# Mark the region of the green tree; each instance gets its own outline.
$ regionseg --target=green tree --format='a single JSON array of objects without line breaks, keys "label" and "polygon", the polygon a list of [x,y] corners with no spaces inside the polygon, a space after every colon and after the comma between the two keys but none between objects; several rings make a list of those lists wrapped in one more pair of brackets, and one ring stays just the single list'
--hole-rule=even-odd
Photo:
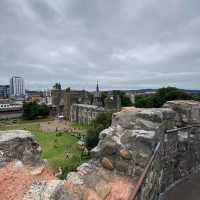
[{"label": "green tree", "polygon": [[148,96],[136,96],[135,101],[135,106],[138,107],[148,108],[152,107],[159,108],[157,107],[162,107],[162,105],[168,101],[175,100],[188,100],[193,98],[188,94],[174,87],[167,87],[165,88],[160,88],[155,94]]},{"label": "green tree", "polygon": [[193,100],[198,101],[200,101],[200,94],[194,94],[192,95],[193,99]]},{"label": "green tree", "polygon": [[28,103],[24,103],[23,106],[23,118],[30,120],[36,119],[39,113],[39,107],[37,103],[35,102],[32,102]]},{"label": "green tree", "polygon": [[88,149],[92,149],[93,148],[98,144],[99,138],[99,133],[103,130],[107,128],[111,125],[112,119],[112,113],[102,113],[98,115],[96,119],[92,121],[87,131],[86,138],[86,145]]},{"label": "green tree", "polygon": [[49,115],[49,110],[48,106],[44,104],[40,105],[36,102],[27,102],[29,103],[24,103],[23,106],[23,118],[29,120],[33,120],[38,118],[39,117],[45,117]]},{"label": "green tree", "polygon": [[38,113],[41,117],[45,117],[49,115],[50,110],[48,106],[46,104],[43,104],[39,105],[39,113]]}]

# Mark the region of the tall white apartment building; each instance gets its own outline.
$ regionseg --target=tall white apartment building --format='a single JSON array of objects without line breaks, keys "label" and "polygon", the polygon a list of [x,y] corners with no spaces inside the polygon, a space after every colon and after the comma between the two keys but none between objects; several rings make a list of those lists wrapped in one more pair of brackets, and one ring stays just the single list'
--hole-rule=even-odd
[{"label": "tall white apartment building", "polygon": [[21,77],[13,76],[10,80],[10,96],[17,97],[23,97],[25,94],[24,79]]}]

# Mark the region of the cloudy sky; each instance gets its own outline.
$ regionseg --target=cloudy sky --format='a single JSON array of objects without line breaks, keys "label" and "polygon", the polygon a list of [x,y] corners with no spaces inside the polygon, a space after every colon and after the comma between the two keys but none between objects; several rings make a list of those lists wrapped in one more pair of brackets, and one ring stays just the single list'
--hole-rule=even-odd
[{"label": "cloudy sky", "polygon": [[154,88],[171,85],[181,88],[194,89],[200,89],[200,0],[194,0],[77,0],[0,0],[0,84],[7,84],[12,74],[25,77],[26,87],[30,89],[37,89],[50,88],[54,83],[59,81],[64,87],[70,87],[80,89],[94,89],[97,80],[99,80],[101,88],[106,89],[127,89]]}]

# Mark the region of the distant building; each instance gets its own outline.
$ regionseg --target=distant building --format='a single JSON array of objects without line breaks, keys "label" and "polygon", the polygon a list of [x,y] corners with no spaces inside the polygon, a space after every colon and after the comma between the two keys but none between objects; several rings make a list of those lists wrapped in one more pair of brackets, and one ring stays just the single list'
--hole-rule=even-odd
[{"label": "distant building", "polygon": [[40,103],[43,103],[49,106],[52,106],[52,99],[51,90],[47,90],[43,92],[42,102]]},{"label": "distant building", "polygon": [[95,105],[99,107],[102,107],[103,106],[103,102],[101,96],[101,94],[99,88],[98,82],[97,81],[96,91],[94,95],[93,101],[93,105]]},{"label": "distant building", "polygon": [[119,96],[118,95],[114,95],[113,92],[110,92],[103,102],[98,84],[97,82],[96,91],[94,95],[92,105],[84,104],[72,104],[70,108],[70,121],[83,124],[88,124],[97,117],[98,114],[106,112],[117,112],[121,110],[121,100]]},{"label": "distant building", "polygon": [[114,95],[113,92],[110,92],[106,98],[105,97],[104,103],[104,107],[106,111],[113,112],[117,112],[121,110],[121,99],[119,95]]},{"label": "distant building", "polygon": [[105,109],[103,107],[99,107],[94,105],[80,104],[74,104],[71,106],[70,115],[70,121],[82,124],[88,124],[97,117],[98,114],[101,113],[105,112]]},{"label": "distant building", "polygon": [[25,93],[24,79],[21,77],[13,76],[10,80],[10,96],[13,97],[24,97]]},{"label": "distant building", "polygon": [[10,86],[8,85],[0,85],[0,99],[8,99],[10,95]]},{"label": "distant building", "polygon": [[54,87],[51,91],[52,104],[52,108],[51,113],[54,115],[58,115],[56,116],[62,115],[68,120],[74,122],[80,123],[87,124],[91,122],[91,120],[95,119],[98,114],[104,112],[116,112],[121,110],[121,100],[119,96],[117,95],[113,95],[113,93],[109,93],[107,97],[103,102],[103,100],[101,96],[101,92],[100,92],[98,83],[97,82],[96,90],[94,94],[86,91],[84,90],[72,90],[69,88],[65,89],[67,90],[62,90],[61,87]]},{"label": "distant building", "polygon": [[80,104],[91,105],[91,102],[92,100],[90,95],[89,92],[88,92],[84,90],[72,90],[69,88],[65,91],[64,98],[64,114],[67,120],[69,120],[72,118],[70,117],[71,111],[71,106],[74,104]]},{"label": "distant building", "polygon": [[27,97],[38,96],[43,97],[44,93],[43,91],[38,91],[30,90],[26,90],[25,93]]}]

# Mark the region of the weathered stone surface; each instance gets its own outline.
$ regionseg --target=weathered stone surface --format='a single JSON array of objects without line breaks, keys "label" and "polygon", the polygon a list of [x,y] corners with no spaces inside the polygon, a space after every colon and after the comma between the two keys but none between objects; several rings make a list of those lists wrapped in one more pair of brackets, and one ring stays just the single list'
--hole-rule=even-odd
[{"label": "weathered stone surface", "polygon": [[103,167],[106,169],[111,170],[113,170],[114,169],[113,162],[109,159],[105,157],[104,157],[101,162]]},{"label": "weathered stone surface", "polygon": [[117,146],[117,144],[115,142],[111,141],[105,141],[102,145],[102,151],[101,149],[102,155],[112,155],[116,153],[118,149]]},{"label": "weathered stone surface", "polygon": [[120,152],[121,157],[128,160],[131,159],[131,153],[126,149],[121,149]]},{"label": "weathered stone surface", "polygon": [[177,100],[175,101],[170,101],[166,103],[166,104],[162,107],[169,108],[173,109],[176,113],[176,122],[178,126],[184,125],[185,124],[189,124],[200,123],[200,103],[195,101],[189,100],[188,101],[184,100]]},{"label": "weathered stone surface", "polygon": [[137,119],[136,115],[140,110],[140,109],[132,107],[128,108],[123,109],[121,112],[119,112],[114,114],[113,117],[112,123],[112,127],[120,126],[124,129],[133,129],[135,125],[136,117]]},{"label": "weathered stone surface", "polygon": [[0,163],[2,162],[6,162],[11,161],[16,159],[21,161],[25,164],[35,165],[41,163],[41,148],[30,132],[22,130],[12,130],[8,131],[0,131]]},{"label": "weathered stone surface", "polygon": [[[73,191],[79,199],[88,200],[116,200],[120,195],[119,199],[128,199],[127,195],[121,195],[125,189],[121,187],[121,183],[116,178],[126,177],[131,176],[131,180],[138,180],[144,171],[148,163],[149,167],[142,186],[138,194],[138,199],[145,200],[153,199],[161,190],[161,188],[165,188],[179,178],[193,172],[196,166],[199,170],[200,160],[200,128],[193,128],[190,134],[184,131],[177,133],[167,134],[166,130],[179,126],[188,125],[199,122],[200,118],[198,110],[200,103],[194,102],[178,102],[174,103],[170,102],[164,106],[168,108],[150,109],[145,109],[127,108],[120,112],[113,115],[113,119],[112,126],[100,133],[100,140],[97,147],[92,150],[92,156],[94,156],[92,160],[78,167],[77,172],[73,172],[68,175],[65,185],[67,191],[60,190],[55,189],[57,184],[45,187],[50,183],[40,184],[43,185],[34,187],[32,191],[40,191],[43,199],[55,199],[53,194],[51,198],[50,192],[56,191],[56,199],[77,199],[72,195]],[[29,155],[32,151],[28,149],[21,160],[29,160],[26,154]],[[17,148],[19,152],[25,149],[21,146]],[[34,198],[33,192],[30,192],[28,197]],[[121,192],[117,195],[118,190]],[[16,155],[11,158],[18,157]],[[183,109],[181,104],[184,104]]]},{"label": "weathered stone surface", "polygon": [[32,185],[30,189],[25,195],[23,199],[24,200],[75,200],[75,199],[73,195],[68,193],[64,188],[64,182],[59,180],[53,180],[51,181],[46,181],[36,182]]},{"label": "weathered stone surface", "polygon": [[[114,169],[121,174],[122,170],[124,174],[134,176],[134,172],[133,168],[135,163],[139,163],[141,162],[140,166],[144,168],[147,161],[151,156],[158,141],[164,137],[164,131],[169,128],[173,128],[176,114],[175,112],[169,108],[149,109],[140,109],[132,107],[130,108],[126,108],[119,112],[114,114],[111,127],[105,130],[100,133],[100,140],[98,145],[92,151],[92,156],[103,161],[102,164],[105,168],[110,169]],[[146,155],[147,157],[146,159],[136,156],[137,154]],[[102,160],[105,156],[106,160]],[[109,158],[109,161],[106,159]]]},{"label": "weathered stone surface", "polygon": [[99,197],[100,195],[101,199],[105,199],[109,194],[111,192],[111,188],[110,183],[109,185],[106,181],[102,180],[98,182],[95,187],[95,190],[97,193]]},{"label": "weathered stone surface", "polygon": [[115,162],[115,166],[118,171],[121,172],[125,172],[125,174],[128,170],[129,164],[126,160],[116,160]]}]

